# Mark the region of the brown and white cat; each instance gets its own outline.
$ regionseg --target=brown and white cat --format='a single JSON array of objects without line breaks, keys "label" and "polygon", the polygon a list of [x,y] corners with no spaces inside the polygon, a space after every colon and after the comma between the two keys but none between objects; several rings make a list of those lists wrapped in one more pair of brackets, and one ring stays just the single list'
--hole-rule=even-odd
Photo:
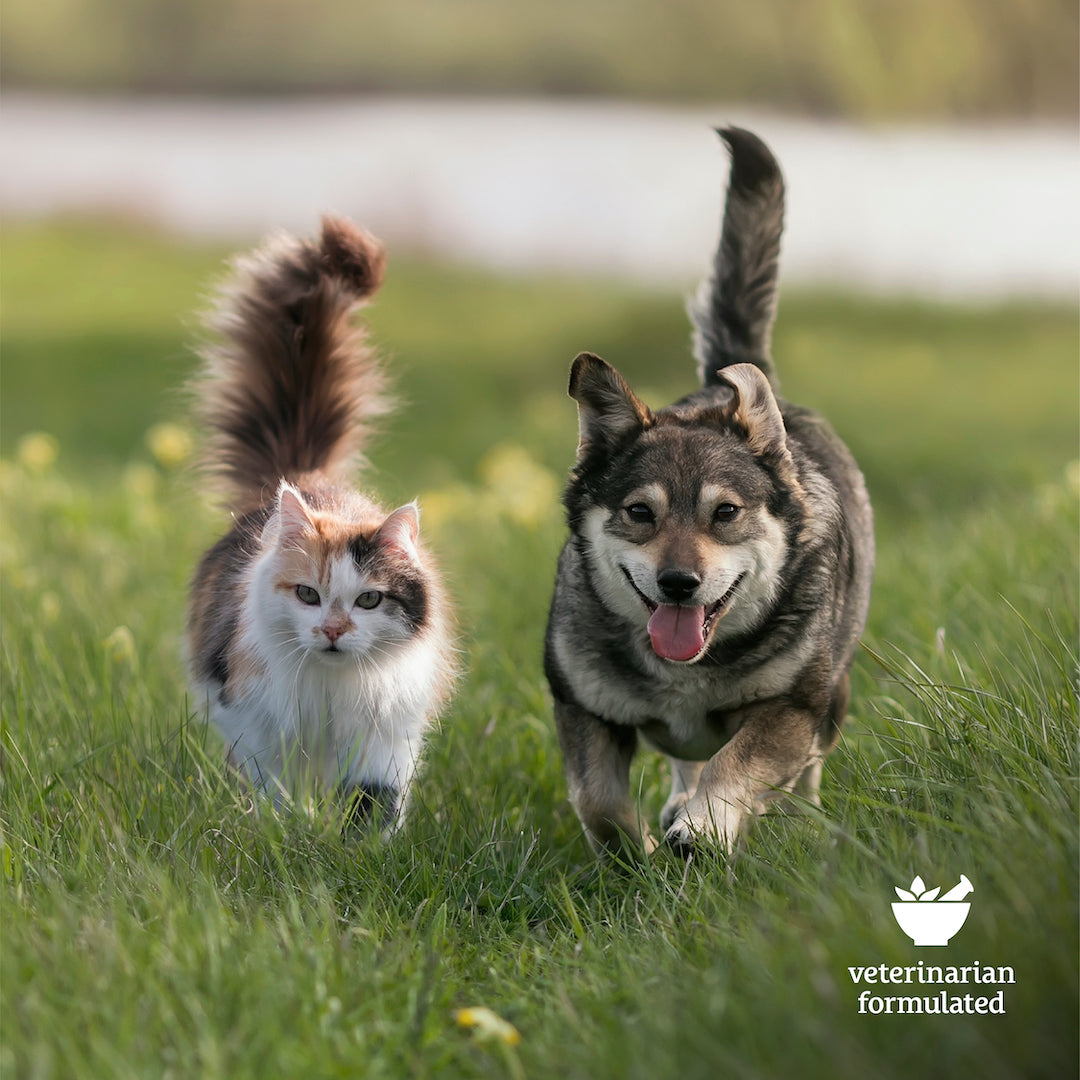
[{"label": "brown and white cat", "polygon": [[231,530],[203,556],[192,582],[188,617],[189,662],[197,695],[226,740],[229,762],[279,803],[313,786],[341,790],[355,820],[373,820],[390,832],[401,824],[426,731],[450,696],[455,670],[449,606],[433,562],[420,543],[418,508],[414,502],[389,512],[345,485],[374,417],[388,409],[380,367],[351,313],[381,285],[385,259],[381,243],[342,219],[325,218],[317,241],[278,234],[250,256],[238,258],[208,324],[217,341],[203,350],[204,367],[195,385],[199,414],[208,434],[204,465],[222,489],[234,520]]}]

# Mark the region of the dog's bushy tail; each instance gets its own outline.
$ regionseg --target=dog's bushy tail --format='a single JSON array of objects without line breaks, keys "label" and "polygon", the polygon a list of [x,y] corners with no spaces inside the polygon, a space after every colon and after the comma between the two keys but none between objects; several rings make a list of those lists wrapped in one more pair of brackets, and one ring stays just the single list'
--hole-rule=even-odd
[{"label": "dog's bushy tail", "polygon": [[776,384],[770,352],[771,329],[776,309],[780,240],[783,225],[784,185],[779,165],[765,143],[751,132],[733,126],[717,130],[731,153],[731,169],[720,240],[711,275],[702,284],[688,308],[694,330],[694,352],[703,386],[719,383],[718,371],[725,366],[744,362],[756,365]]},{"label": "dog's bushy tail", "polygon": [[208,434],[204,465],[233,510],[240,512],[256,507],[274,494],[282,478],[299,483],[316,472],[332,481],[340,478],[361,452],[373,418],[387,410],[383,375],[363,329],[351,320],[356,306],[380,288],[386,258],[381,242],[342,219],[326,217],[317,240],[303,240],[287,234],[276,234],[254,253],[237,258],[206,323],[217,339],[202,350],[204,367],[194,386],[198,412]]}]

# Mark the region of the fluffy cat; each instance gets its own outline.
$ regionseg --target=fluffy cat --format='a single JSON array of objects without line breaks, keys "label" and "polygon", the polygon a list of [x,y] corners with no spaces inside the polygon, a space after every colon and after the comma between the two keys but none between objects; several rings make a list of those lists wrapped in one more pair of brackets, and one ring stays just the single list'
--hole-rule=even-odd
[{"label": "fluffy cat", "polygon": [[280,233],[250,256],[238,258],[208,324],[217,341],[203,350],[204,367],[195,385],[200,418],[208,434],[204,466],[222,490],[234,521],[231,530],[205,554],[192,581],[188,618],[189,663],[197,696],[224,737],[230,764],[279,803],[313,787],[340,790],[353,821],[370,821],[391,832],[402,822],[425,733],[450,695],[454,673],[450,610],[435,566],[419,541],[419,510],[414,502],[389,512],[345,485],[374,417],[388,409],[380,366],[351,314],[381,286],[385,256],[380,242],[342,219],[324,218],[320,238],[311,242]]}]

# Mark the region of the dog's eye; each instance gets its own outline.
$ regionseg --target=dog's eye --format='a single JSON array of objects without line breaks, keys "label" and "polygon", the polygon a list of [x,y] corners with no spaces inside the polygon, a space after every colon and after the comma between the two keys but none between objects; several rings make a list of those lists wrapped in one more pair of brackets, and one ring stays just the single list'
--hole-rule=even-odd
[{"label": "dog's eye", "polygon": [[728,503],[722,503],[716,507],[713,517],[715,523],[721,523],[730,522],[738,515],[740,508],[734,504]]},{"label": "dog's eye", "polygon": [[640,524],[651,524],[656,520],[652,510],[645,504],[637,503],[639,504],[632,504],[624,508],[625,513],[630,522]]},{"label": "dog's eye", "polygon": [[358,596],[355,602],[358,607],[365,609],[372,609],[378,606],[383,598],[382,593],[376,590],[370,590],[362,593]]},{"label": "dog's eye", "polygon": [[300,584],[296,588],[296,595],[302,602],[308,605],[316,605],[320,603],[320,598],[317,591],[309,586]]}]

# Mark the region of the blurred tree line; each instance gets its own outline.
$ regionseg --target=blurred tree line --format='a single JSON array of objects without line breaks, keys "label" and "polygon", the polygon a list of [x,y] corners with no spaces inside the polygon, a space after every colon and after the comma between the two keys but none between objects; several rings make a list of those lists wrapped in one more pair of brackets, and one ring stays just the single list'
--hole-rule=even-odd
[{"label": "blurred tree line", "polygon": [[749,103],[826,117],[891,118],[1073,117],[1077,114],[1080,19],[1075,0],[541,0],[4,0],[0,68],[4,85],[73,91],[232,94],[350,92],[607,95],[659,101]]}]

